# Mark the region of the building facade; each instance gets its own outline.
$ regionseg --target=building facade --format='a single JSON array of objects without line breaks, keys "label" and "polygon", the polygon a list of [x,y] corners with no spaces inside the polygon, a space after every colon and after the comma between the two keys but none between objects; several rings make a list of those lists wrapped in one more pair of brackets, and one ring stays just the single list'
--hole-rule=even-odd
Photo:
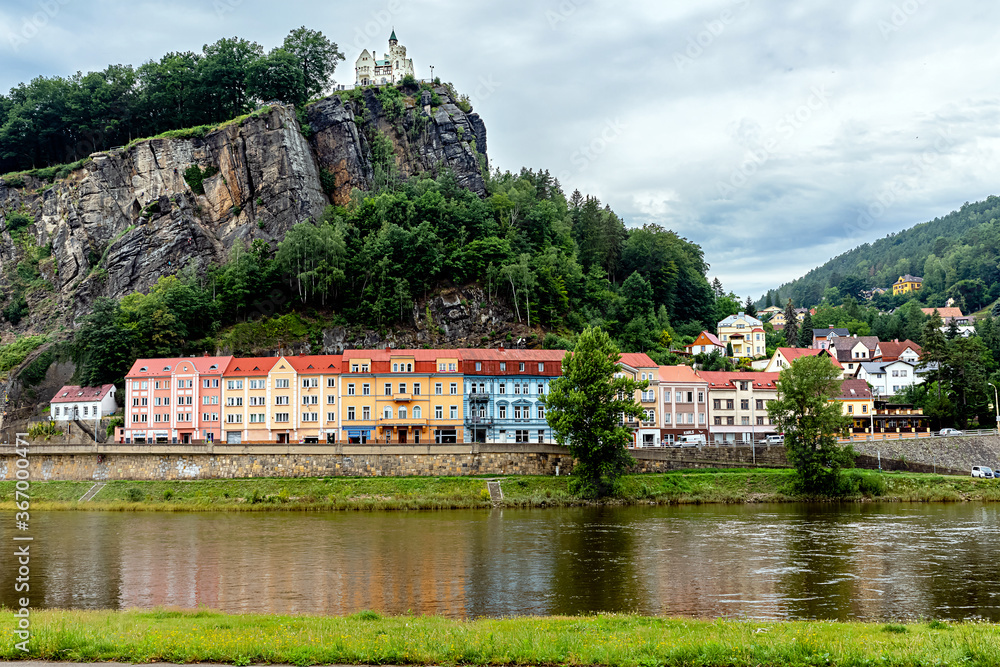
[{"label": "building facade", "polygon": [[709,438],[708,421],[708,382],[696,371],[688,366],[659,366],[659,389],[661,400],[660,445],[672,446],[680,435],[704,435],[707,443]]},{"label": "building facade", "polygon": [[372,85],[399,84],[407,75],[415,76],[413,63],[412,59],[407,58],[406,46],[400,45],[393,30],[389,40],[389,52],[384,54],[382,59],[378,59],[374,50],[370,53],[367,49],[363,50],[356,62],[356,85]]},{"label": "building facade", "polygon": [[643,414],[639,421],[627,421],[626,423],[633,432],[634,446],[658,446],[661,436],[658,417],[660,410],[658,403],[659,367],[646,353],[623,353],[618,361],[619,375],[641,383],[647,383],[646,389],[636,390],[635,398],[640,404]]},{"label": "building facade", "polygon": [[763,355],[766,349],[765,334],[761,320],[741,312],[726,318],[718,323],[717,336],[722,345],[732,345],[733,356],[737,358],[746,357],[750,358]]},{"label": "building facade", "polygon": [[72,385],[63,386],[50,401],[50,416],[53,421],[89,420],[100,419],[117,411],[116,394],[116,387],[112,384],[106,384],[100,387],[84,387]]},{"label": "building facade", "polygon": [[756,441],[776,432],[770,421],[767,410],[768,403],[777,397],[776,383],[780,373],[750,372],[700,372],[699,374],[708,384],[709,430],[713,441],[721,443],[751,442]]},{"label": "building facade", "polygon": [[920,290],[922,286],[922,278],[908,274],[898,277],[900,278],[892,286],[894,296],[896,296]]}]

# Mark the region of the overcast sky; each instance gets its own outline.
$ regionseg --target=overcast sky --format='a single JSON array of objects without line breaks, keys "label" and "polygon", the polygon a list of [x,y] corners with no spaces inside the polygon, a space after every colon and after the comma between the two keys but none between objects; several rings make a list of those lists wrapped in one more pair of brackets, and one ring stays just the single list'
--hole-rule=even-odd
[{"label": "overcast sky", "polygon": [[964,203],[995,194],[1000,142],[998,91],[1000,4],[986,0],[811,0],[805,3],[746,0],[644,2],[591,0],[506,0],[502,2],[427,0],[276,2],[272,0],[3,0],[0,10],[0,90],[34,77],[101,69],[112,62],[137,65],[170,51],[195,50],[222,37],[237,35],[271,48],[300,24],[323,31],[347,56],[337,79],[353,82],[353,63],[363,47],[385,49],[393,26],[422,78],[434,73],[471,96],[488,129],[490,158],[494,167],[549,169],[570,193],[575,187],[606,202],[631,226],[658,223],[703,246],[712,276],[739,294],[756,296],[855,246],[950,212]]}]

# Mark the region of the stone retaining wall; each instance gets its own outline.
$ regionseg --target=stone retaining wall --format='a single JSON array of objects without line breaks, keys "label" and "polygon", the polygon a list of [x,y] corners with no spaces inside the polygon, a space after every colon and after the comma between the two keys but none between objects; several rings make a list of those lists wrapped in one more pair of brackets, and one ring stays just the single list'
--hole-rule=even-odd
[{"label": "stone retaining wall", "polygon": [[[897,469],[924,472],[948,470],[963,474],[970,474],[973,465],[984,465],[994,468],[1000,466],[1000,437],[988,435],[962,437],[939,437],[863,442],[854,442],[854,448],[856,452],[875,458],[881,455],[883,469]],[[898,461],[900,467],[887,467],[887,461]],[[921,466],[928,469],[917,469]]]}]

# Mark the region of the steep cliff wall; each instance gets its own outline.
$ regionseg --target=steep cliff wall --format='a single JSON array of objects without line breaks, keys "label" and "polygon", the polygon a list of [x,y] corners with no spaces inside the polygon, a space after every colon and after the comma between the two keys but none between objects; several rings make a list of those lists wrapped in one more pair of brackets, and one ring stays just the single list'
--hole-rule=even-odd
[{"label": "steep cliff wall", "polygon": [[[275,245],[292,225],[320,214],[329,203],[346,204],[353,189],[369,190],[373,183],[372,140],[383,135],[391,141],[396,170],[403,177],[450,168],[461,185],[481,194],[485,192],[480,161],[485,159],[485,126],[476,114],[465,114],[452,100],[446,87],[437,87],[431,107],[431,92],[412,90],[403,113],[387,117],[374,90],[352,92],[347,101],[336,95],[314,103],[306,111],[309,128],[301,128],[292,107],[274,106],[196,137],[148,139],[125,148],[95,154],[84,166],[52,184],[27,176],[19,183],[0,183],[0,309],[23,296],[29,313],[17,326],[0,322],[0,335],[55,331],[60,325],[71,327],[99,296],[119,297],[152,286],[159,278],[191,265],[197,272],[224,259],[235,241],[261,239]],[[184,173],[194,165],[207,175],[197,193],[188,182]],[[24,229],[13,230],[7,220],[19,212],[32,220]]]}]

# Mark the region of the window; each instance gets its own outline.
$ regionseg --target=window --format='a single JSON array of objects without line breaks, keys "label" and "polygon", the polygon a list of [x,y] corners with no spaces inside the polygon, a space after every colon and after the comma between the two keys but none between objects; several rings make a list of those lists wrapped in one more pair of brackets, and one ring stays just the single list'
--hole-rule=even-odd
[{"label": "window", "polygon": [[904,369],[900,371],[900,377],[907,377],[908,375],[908,371],[905,369]]},{"label": "window", "polygon": [[212,388],[219,388],[219,384],[220,380],[218,379],[213,379],[212,382]]},{"label": "window", "polygon": [[165,406],[169,406],[170,404],[170,398],[168,397],[164,397],[163,401],[163,405]]},{"label": "window", "polygon": [[501,372],[505,372],[506,370],[506,362],[500,362],[500,370]]},{"label": "window", "polygon": [[450,386],[450,394],[453,395],[457,395],[458,393],[458,387],[457,383],[451,383]]},{"label": "window", "polygon": [[318,378],[314,377],[309,378],[303,378],[302,383],[302,388],[313,388],[318,387]]},{"label": "window", "polygon": [[499,388],[498,393],[501,394],[505,394],[506,392],[506,383],[501,382],[498,386]]},{"label": "window", "polygon": [[457,406],[453,405],[451,406],[450,407],[450,419],[456,419],[457,417]]},{"label": "window", "polygon": [[327,405],[331,405],[335,404],[335,397],[333,394],[329,394],[326,398],[327,399],[326,401]]},{"label": "window", "polygon": [[231,407],[236,406],[243,406],[243,397],[228,397],[226,405]]},{"label": "window", "polygon": [[698,424],[704,425],[706,420],[706,416],[704,412],[700,413],[699,414]]},{"label": "window", "polygon": [[400,383],[399,386],[399,393],[404,394],[408,393],[407,392],[407,385],[404,383]]},{"label": "window", "polygon": [[507,411],[506,406],[502,405],[498,407],[498,415],[500,419],[506,419],[506,417]]},{"label": "window", "polygon": [[161,384],[160,381],[155,381],[154,384],[154,389],[159,389],[161,388]]},{"label": "window", "polygon": [[537,439],[538,437],[538,443],[542,444],[544,441],[545,430],[538,430]]},{"label": "window", "polygon": [[242,423],[242,419],[243,415],[238,413],[226,414],[226,422],[231,424],[236,423]]},{"label": "window", "polygon": [[398,409],[398,417],[402,420],[407,419],[407,415],[408,411],[406,407],[407,406],[400,406]]},{"label": "window", "polygon": [[254,406],[261,406],[266,404],[266,396],[250,396],[249,399],[249,405]]},{"label": "window", "polygon": [[398,372],[398,365],[397,363],[393,363],[392,366],[392,371],[394,372]]},{"label": "window", "polygon": [[746,381],[742,381],[738,384],[740,384],[740,389],[744,391],[748,390],[749,389],[749,385],[750,383]]},{"label": "window", "polygon": [[243,380],[231,380],[227,382],[227,389],[231,390],[238,389],[243,389]]},{"label": "window", "polygon": [[514,393],[515,395],[519,395],[521,393],[520,388],[521,390],[521,385],[515,382],[514,387]]},{"label": "window", "polygon": [[741,419],[741,425],[749,425],[750,421],[749,417],[745,416],[744,415]]},{"label": "window", "polygon": [[356,364],[352,364],[351,369],[352,372],[355,373],[359,372],[359,366]]},{"label": "window", "polygon": [[141,381],[141,389],[147,389],[148,387],[148,381]]},{"label": "window", "polygon": [[444,363],[440,363],[439,362],[438,367],[439,372],[443,372],[446,371],[446,364]]},{"label": "window", "polygon": [[[539,396],[544,395],[544,385],[542,384],[538,384],[537,387],[537,393]],[[650,400],[655,400],[654,398],[650,398]]]},{"label": "window", "polygon": [[351,384],[348,384],[348,395],[352,396],[355,395],[355,386],[353,383],[349,383]]},{"label": "window", "polygon": [[749,408],[749,403],[750,403],[749,399],[741,399],[740,408],[742,410],[748,410]]},{"label": "window", "polygon": [[350,420],[355,420],[355,408],[353,407],[348,407],[347,412],[347,419]]},{"label": "window", "polygon": [[141,398],[141,406],[147,406],[148,404],[148,400],[146,397],[142,397],[144,398]]},{"label": "window", "polygon": [[868,407],[867,405],[863,405],[862,408],[862,412],[863,414],[867,414],[868,412]]},{"label": "window", "polygon": [[289,379],[275,379],[275,388],[289,388]]},{"label": "window", "polygon": [[544,371],[544,362],[539,362],[538,365],[538,371],[539,373],[543,373]]},{"label": "window", "polygon": [[443,384],[441,383],[435,383],[435,395],[441,395],[443,392]]},{"label": "window", "polygon": [[513,416],[515,420],[517,420],[521,419],[522,415],[522,410],[521,406],[517,405],[515,405],[513,409]]},{"label": "window", "polygon": [[760,410],[764,409],[764,401],[761,399],[757,399],[756,402],[756,409]]},{"label": "window", "polygon": [[727,425],[731,425],[730,426],[735,424],[734,417],[730,416],[731,417],[727,417]]},{"label": "window", "polygon": [[476,363],[475,361],[475,370],[477,371],[481,371],[482,369],[482,363],[477,361]]},{"label": "window", "polygon": [[203,405],[209,405],[210,403],[210,397],[208,396],[203,396]]},{"label": "window", "polygon": [[544,406],[537,406],[537,415],[538,419],[544,419],[545,417],[545,410]]},{"label": "window", "polygon": [[392,394],[392,390],[391,385],[390,383],[386,383],[385,385],[384,383],[384,395],[387,396],[391,396]]},{"label": "window", "polygon": [[392,408],[386,405],[383,410],[383,419],[389,420],[393,418]]},{"label": "window", "polygon": [[302,422],[318,422],[318,413],[312,412],[303,412],[302,415]]},{"label": "window", "polygon": [[643,421],[647,423],[655,423],[655,410],[649,409],[644,411],[644,417]]},{"label": "window", "polygon": [[210,414],[208,413],[202,413],[202,421],[210,421]]},{"label": "window", "polygon": [[208,379],[204,379],[203,382],[203,388],[210,388],[211,381]]},{"label": "window", "polygon": [[254,389],[265,389],[265,380],[249,380],[249,389],[253,390]]},{"label": "window", "polygon": [[335,388],[335,378],[330,377],[332,378],[327,378],[327,382],[326,384],[327,388]]},{"label": "window", "polygon": [[515,442],[520,443],[528,443],[528,430],[515,430]]},{"label": "window", "polygon": [[362,386],[362,395],[367,396],[371,394],[371,387],[369,383],[363,383]]},{"label": "window", "polygon": [[275,405],[289,405],[290,396],[275,396]]},{"label": "window", "polygon": [[335,412],[327,412],[326,415],[326,421],[329,422],[335,422],[336,420],[335,416]]},{"label": "window", "polygon": [[420,406],[414,406],[413,409],[413,418],[416,419],[420,419],[422,415],[422,411]]},{"label": "window", "polygon": [[264,423],[266,420],[265,414],[257,413],[251,413],[249,416],[249,423]]},{"label": "window", "polygon": [[713,409],[717,409],[715,410],[721,409],[721,399],[713,399]]},{"label": "window", "polygon": [[452,371],[456,371],[456,364],[454,363],[449,363],[448,366],[448,370],[454,372]]},{"label": "window", "polygon": [[88,412],[89,406],[83,406],[83,414],[84,416],[88,416]]},{"label": "window", "polygon": [[848,405],[847,408],[847,413],[849,414],[853,414],[854,410],[853,407],[855,406],[851,405]]},{"label": "window", "polygon": [[733,410],[734,408],[734,399],[727,399],[726,402],[726,409],[729,410]]},{"label": "window", "polygon": [[285,423],[289,422],[289,413],[275,413],[275,422],[281,423]]},{"label": "window", "polygon": [[756,418],[756,425],[761,426],[765,425],[765,418],[761,416],[760,416]]},{"label": "window", "polygon": [[672,413],[668,412],[665,412],[664,415],[663,419],[665,424],[670,424],[671,422],[672,417]]},{"label": "window", "polygon": [[699,391],[698,394],[698,403],[704,403],[705,401],[705,396],[704,392]]},{"label": "window", "polygon": [[370,407],[366,406],[362,408],[362,419],[365,420],[370,420],[371,418],[371,412]]},{"label": "window", "polygon": [[683,392],[678,391],[676,392],[675,401],[676,403],[680,403],[683,402],[684,396]]},{"label": "window", "polygon": [[154,405],[156,406],[160,406],[162,405],[162,401],[160,397],[155,397],[154,401]]},{"label": "window", "polygon": [[524,372],[525,370],[525,365],[522,361],[520,364],[519,362],[519,370],[520,372]]},{"label": "window", "polygon": [[[135,407],[139,406],[139,398],[133,398],[133,406]],[[207,398],[206,396],[206,400],[207,402]]]},{"label": "window", "polygon": [[435,406],[435,419],[442,419],[443,417],[443,406]]},{"label": "window", "polygon": [[413,386],[413,395],[416,396],[421,394],[421,385],[417,383],[416,382]]},{"label": "window", "polygon": [[722,418],[718,416],[714,416],[714,425],[718,426],[723,424],[722,423]]}]

